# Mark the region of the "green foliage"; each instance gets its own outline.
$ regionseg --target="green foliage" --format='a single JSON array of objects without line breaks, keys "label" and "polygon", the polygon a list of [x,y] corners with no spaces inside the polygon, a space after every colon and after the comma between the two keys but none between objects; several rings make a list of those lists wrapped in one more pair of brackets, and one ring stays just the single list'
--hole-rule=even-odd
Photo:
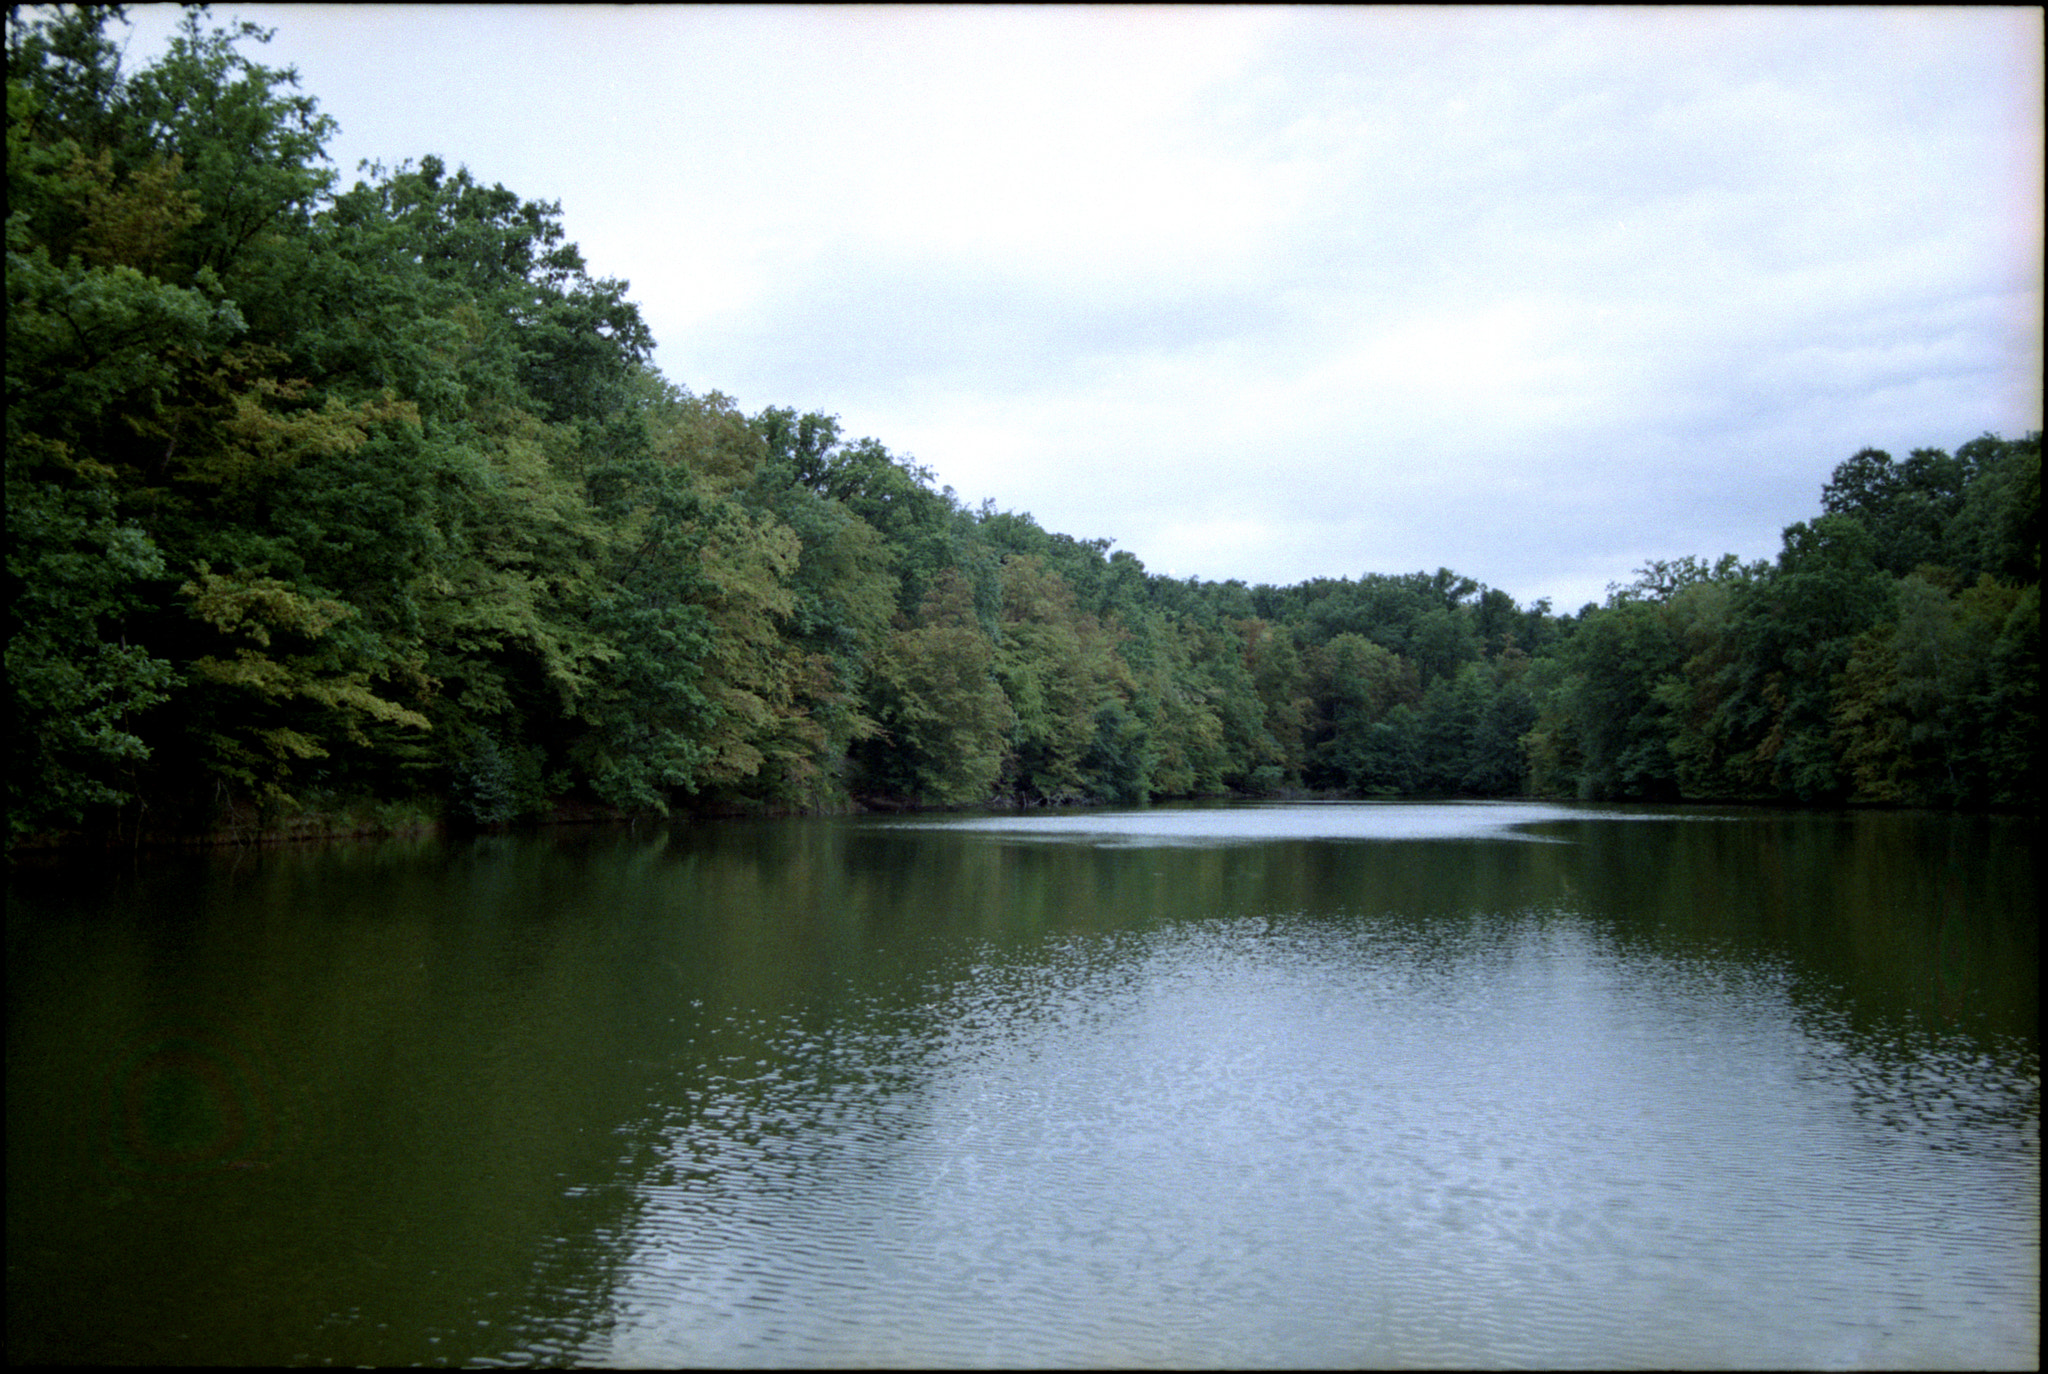
[{"label": "green foliage", "polygon": [[1877,565],[1875,540],[1856,518],[1844,515],[1827,515],[1789,527],[1774,575],[1746,586],[1742,601],[1734,688],[1720,710],[1729,724],[1745,782],[1752,790],[1810,801],[1838,798],[1845,790],[1827,723],[1833,679],[1846,665],[1856,638],[1890,613],[1895,583]]},{"label": "green foliage", "polygon": [[1273,769],[1268,781],[1255,790],[1265,792],[1300,784],[1314,703],[1308,692],[1304,666],[1291,628],[1254,617],[1239,622],[1236,627],[1243,638],[1245,664],[1261,707],[1261,757],[1255,766]]},{"label": "green foliage", "polygon": [[459,824],[481,827],[496,827],[541,811],[544,801],[541,761],[535,749],[503,745],[489,730],[474,730],[467,751],[450,771],[447,801],[450,818]]},{"label": "green foliage", "polygon": [[1225,789],[1225,775],[1232,770],[1215,690],[1205,681],[1195,655],[1201,640],[1183,623],[1168,621],[1156,658],[1135,684],[1133,712],[1147,728],[1153,794],[1172,797],[1212,795]]},{"label": "green foliage", "polygon": [[1853,800],[1940,806],[2018,805],[2038,791],[2038,584],[2028,590],[2001,584],[1988,575],[1959,595],[1916,573],[1899,583],[1897,617],[1861,635],[1835,685],[1834,738],[1853,780]]},{"label": "green foliage", "polygon": [[10,842],[39,831],[79,824],[95,808],[119,807],[137,799],[133,767],[148,757],[148,745],[137,731],[135,717],[163,700],[176,680],[175,666],[127,640],[124,628],[142,600],[141,585],[163,574],[163,560],[145,531],[116,517],[106,484],[68,462],[62,448],[34,435],[10,436],[6,474],[6,670],[9,698],[8,810]]},{"label": "green foliage", "polygon": [[55,6],[25,13],[10,7],[6,35],[10,134],[18,116],[12,93],[17,87],[34,98],[30,107],[41,115],[43,137],[103,146],[119,137],[120,45],[106,35],[105,26],[114,13],[106,6]]},{"label": "green foliage", "polygon": [[1653,689],[1682,663],[1681,646],[1662,604],[1611,598],[1605,613],[1592,617],[1568,643],[1561,658],[1567,674],[1547,704],[1538,728],[1552,732],[1569,731],[1573,738],[1573,787],[1579,796],[1596,799],[1623,796],[1662,798],[1675,794],[1675,767],[1667,743],[1668,706]]},{"label": "green foliage", "polygon": [[[936,578],[948,569],[964,570],[964,555],[955,520],[961,513],[950,491],[933,491],[931,471],[907,459],[899,459],[875,438],[843,443],[836,417],[771,408],[750,422],[768,449],[768,471],[778,485],[793,485],[828,500],[875,530],[895,554],[894,564],[900,579],[899,608],[907,612],[921,605]],[[991,624],[995,599],[994,558],[985,558],[975,601],[985,623]]]},{"label": "green foliage", "polygon": [[1788,527],[1775,565],[1656,563],[1594,610],[1531,672],[1540,712],[1526,738],[1535,790],[1595,796],[1722,798],[2018,808],[2039,805],[2038,609],[2038,434],[2012,443],[1986,435],[1949,455],[1924,449],[1901,465],[1866,449],[1838,468],[1823,497],[1826,514]]},{"label": "green foliage", "polygon": [[1423,792],[1429,781],[1428,761],[1424,753],[1424,718],[1416,708],[1404,702],[1394,705],[1386,715],[1365,730],[1352,756],[1351,785],[1357,792],[1373,796],[1392,796]]},{"label": "green foliage", "polygon": [[367,748],[370,722],[424,730],[431,726],[423,714],[378,695],[371,684],[387,675],[375,637],[349,631],[359,613],[351,605],[245,569],[219,575],[201,562],[195,579],[179,587],[191,616],[215,633],[198,640],[204,651],[190,662],[192,692],[183,700],[211,773],[252,790],[266,805],[295,805],[289,789],[304,772],[301,761],[325,759],[336,744]]},{"label": "green foliage", "polygon": [[1504,797],[1521,795],[1528,770],[1522,741],[1537,719],[1536,699],[1526,684],[1529,658],[1509,645],[1486,670],[1473,665],[1467,667],[1477,699],[1475,717],[1463,742],[1462,770],[1451,789],[1469,795]]},{"label": "green foliage", "polygon": [[565,240],[559,203],[524,201],[501,185],[484,186],[463,166],[450,173],[439,157],[428,156],[388,172],[379,165],[322,213],[315,227],[316,318],[300,343],[309,363],[368,387],[419,390],[434,402],[430,414],[487,416],[498,407],[518,407],[552,423],[602,422],[630,405],[653,341],[622,280],[592,278],[577,247]]},{"label": "green foliage", "polygon": [[1668,799],[1677,796],[1726,795],[1720,788],[1722,718],[1718,711],[1728,679],[1728,624],[1731,599],[1760,572],[1728,556],[1711,566],[1689,557],[1672,562],[1656,561],[1639,570],[1636,582],[1611,589],[1606,608],[1594,609],[1531,670],[1528,689],[1536,712],[1525,736],[1533,791],[1594,798]]},{"label": "green foliage", "polygon": [[1359,634],[1346,631],[1310,652],[1311,688],[1320,713],[1305,778],[1314,786],[1376,790],[1386,785],[1373,760],[1379,757],[1374,730],[1397,704],[1419,704],[1422,692],[1414,667],[1389,650]]},{"label": "green foliage", "polygon": [[1960,511],[1973,464],[1936,449],[1915,449],[1904,463],[1895,463],[1884,450],[1864,449],[1838,467],[1821,495],[1825,515],[1854,517],[1872,538],[1872,561],[1883,570],[1898,577],[1921,565],[1949,563],[1944,550],[1946,528]]},{"label": "green foliage", "polygon": [[2038,431],[2011,442],[1987,434],[1957,449],[1974,475],[1963,496],[1961,507],[1945,534],[1944,546],[1952,567],[1965,583],[1984,573],[2010,585],[2038,585],[2040,578],[2040,492],[2041,436]]},{"label": "green foliage", "polygon": [[1035,556],[1012,554],[1002,563],[1001,637],[993,668],[1015,718],[1006,777],[1010,791],[1022,796],[1056,800],[1130,793],[1144,769],[1144,728],[1126,709],[1132,682],[1116,650],[1115,638],[1095,616],[1079,609],[1072,586]]},{"label": "green foliage", "polygon": [[325,162],[324,144],[337,127],[312,97],[295,93],[296,72],[266,68],[248,58],[236,44],[269,42],[272,33],[244,21],[231,30],[202,29],[202,11],[189,9],[165,56],[129,77],[122,89],[122,122],[131,135],[117,152],[123,157],[179,158],[198,212],[168,273],[177,281],[217,280],[259,318],[265,336],[289,328],[287,319],[262,308],[281,306],[287,277],[297,259],[291,242],[304,233],[315,205],[333,183],[333,171],[315,164]]},{"label": "green foliage", "polygon": [[1016,717],[995,675],[996,649],[975,613],[971,586],[956,569],[943,570],[914,618],[892,631],[877,669],[877,716],[884,730],[865,754],[871,785],[943,805],[986,802],[994,793]]},{"label": "green foliage", "polygon": [[1870,448],[1841,464],[1774,564],[1660,560],[1573,617],[1444,570],[1273,586],[1158,577],[1107,540],[1049,532],[1026,512],[966,508],[923,467],[817,411],[760,410],[671,384],[646,364],[653,343],[623,281],[594,275],[561,227],[561,211],[426,155],[338,187],[323,151],[334,127],[295,77],[247,56],[268,34],[191,15],[160,58],[126,72],[104,8],[11,13],[8,33],[6,450],[10,837],[244,807],[375,801],[482,827],[534,816],[571,797],[626,808],[842,808],[856,797],[952,804],[1285,792],[1849,801],[1926,806],[2039,806],[2039,434],[1890,457]]},{"label": "green foliage", "polygon": [[1155,757],[1147,727],[1122,700],[1106,700],[1095,712],[1093,739],[1081,765],[1095,795],[1103,799],[1127,805],[1140,804],[1150,799],[1153,792]]},{"label": "green foliage", "polygon": [[1723,574],[1710,580],[1697,580],[1675,587],[1668,601],[1670,619],[1684,660],[1675,671],[1662,675],[1651,692],[1665,712],[1675,781],[1680,794],[1691,799],[1723,799],[1742,795],[1742,787],[1730,770],[1723,705],[1738,676],[1735,606],[1737,584],[1751,575],[1724,559]]}]

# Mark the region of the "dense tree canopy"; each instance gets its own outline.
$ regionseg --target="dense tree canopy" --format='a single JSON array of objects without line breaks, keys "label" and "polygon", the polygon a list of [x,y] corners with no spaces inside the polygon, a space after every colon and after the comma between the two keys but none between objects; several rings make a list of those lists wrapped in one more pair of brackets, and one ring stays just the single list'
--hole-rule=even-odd
[{"label": "dense tree canopy", "polygon": [[281,816],[379,801],[487,826],[577,803],[633,810],[1120,800],[1227,793],[1527,795],[2029,807],[2038,805],[2039,435],[1846,459],[1773,563],[1659,561],[1578,614],[1561,616],[1446,569],[1275,587],[1160,578],[1106,541],[1047,532],[1026,513],[967,508],[924,467],[820,413],[689,392],[651,369],[652,340],[622,281],[593,277],[551,202],[530,201],[429,153],[342,185],[324,157],[334,127],[294,76],[251,59],[268,35],[191,16],[160,59],[123,71],[104,8],[11,12],[8,32],[6,541],[10,836],[136,826],[205,828],[236,808]]}]

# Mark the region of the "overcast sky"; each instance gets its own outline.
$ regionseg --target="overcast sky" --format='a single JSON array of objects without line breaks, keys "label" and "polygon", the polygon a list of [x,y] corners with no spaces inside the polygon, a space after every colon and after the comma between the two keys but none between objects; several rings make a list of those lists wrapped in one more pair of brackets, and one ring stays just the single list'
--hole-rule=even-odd
[{"label": "overcast sky", "polygon": [[[218,5],[278,31],[259,61],[291,66],[342,128],[329,150],[351,181],[358,161],[439,155],[528,198],[557,200],[594,273],[629,279],[671,381],[759,408],[817,409],[927,466],[967,504],[1028,511],[1049,529],[1130,549],[1155,573],[1275,583],[1450,567],[1514,595],[1574,610],[1651,558],[1775,555],[1783,525],[1812,516],[1832,467],[1866,444],[1904,453],[2041,427],[2043,17],[2040,9],[855,8]],[[129,64],[158,54],[177,11],[138,6]]]}]

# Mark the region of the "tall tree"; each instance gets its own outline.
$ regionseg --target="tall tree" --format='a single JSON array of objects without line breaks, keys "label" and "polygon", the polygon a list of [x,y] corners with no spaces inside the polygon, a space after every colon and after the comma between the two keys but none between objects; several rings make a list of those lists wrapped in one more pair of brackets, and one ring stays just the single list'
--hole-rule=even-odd
[{"label": "tall tree", "polygon": [[884,732],[865,753],[870,784],[944,805],[987,801],[995,790],[1016,718],[994,674],[996,650],[976,612],[972,587],[958,570],[948,568],[940,573],[914,617],[905,620],[891,634],[876,673],[877,716]]}]

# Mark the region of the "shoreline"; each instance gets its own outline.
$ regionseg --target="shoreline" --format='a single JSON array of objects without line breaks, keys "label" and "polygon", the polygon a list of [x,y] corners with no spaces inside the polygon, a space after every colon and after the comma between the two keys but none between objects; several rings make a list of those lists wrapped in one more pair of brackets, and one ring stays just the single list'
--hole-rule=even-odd
[{"label": "shoreline", "polygon": [[[225,819],[205,828],[160,827],[57,831],[27,837],[6,849],[6,860],[61,859],[126,851],[212,851],[371,840],[468,838],[576,826],[624,826],[819,816],[903,815],[984,810],[1085,810],[1115,804],[1099,799],[994,797],[973,804],[926,804],[906,797],[873,795],[849,798],[844,807],[807,810],[751,809],[730,804],[678,807],[668,813],[628,811],[586,799],[558,799],[544,813],[484,827],[453,822],[419,802],[365,803],[334,810],[309,809],[284,817],[266,817],[249,804],[231,807]],[[1544,796],[1502,797],[1423,796],[1393,797],[1291,790],[1271,797],[1232,792],[1195,796],[1154,798],[1153,802],[1230,801],[1567,801],[1583,799]],[[1947,815],[1998,815],[2033,814],[1996,807],[1965,811],[1870,803],[1811,808],[1766,799],[1671,800],[1657,805],[1741,808],[1747,810],[1935,811]]]}]

